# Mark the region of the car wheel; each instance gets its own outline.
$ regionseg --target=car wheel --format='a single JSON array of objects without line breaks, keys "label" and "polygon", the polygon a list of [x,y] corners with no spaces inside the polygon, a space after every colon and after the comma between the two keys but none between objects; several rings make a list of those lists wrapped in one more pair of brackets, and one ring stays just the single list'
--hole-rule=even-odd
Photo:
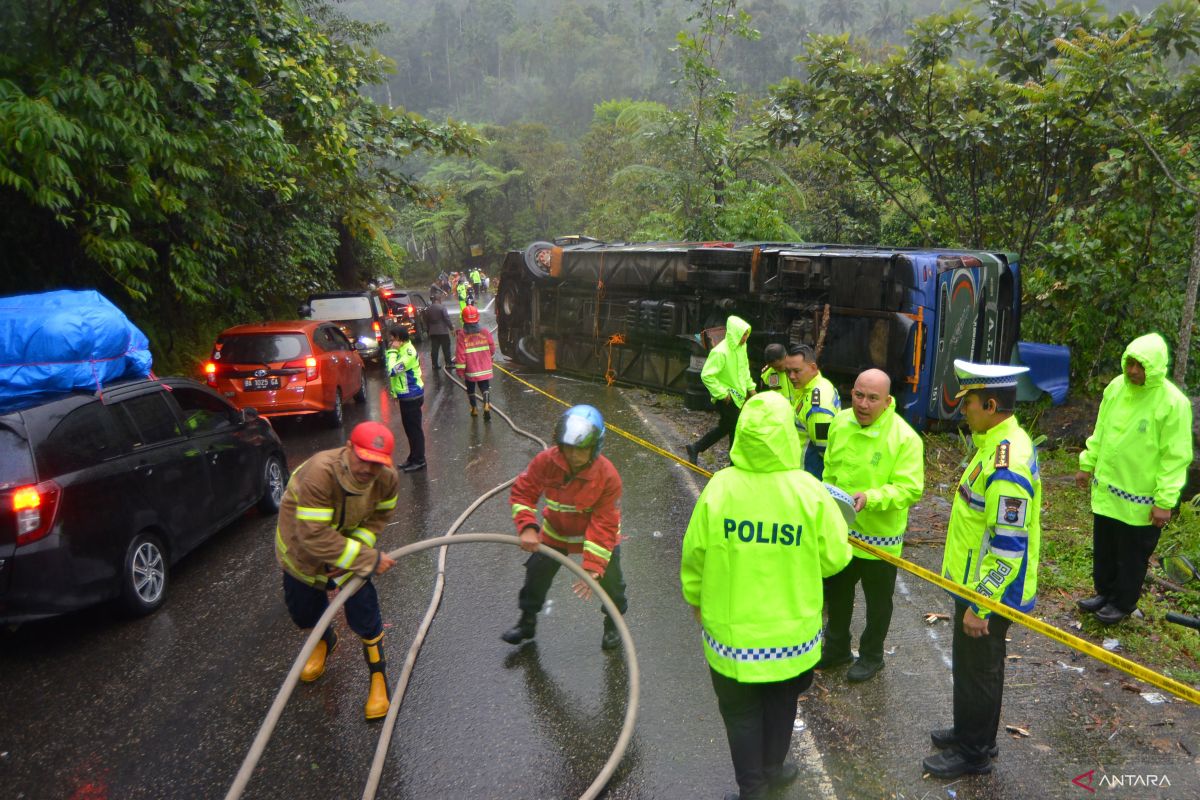
[{"label": "car wheel", "polygon": [[120,602],[123,610],[131,616],[145,616],[157,610],[165,600],[169,574],[167,557],[161,542],[157,536],[147,532],[136,535],[127,548],[123,564]]},{"label": "car wheel", "polygon": [[335,396],[333,408],[327,414],[327,421],[330,427],[337,428],[342,426],[344,421],[344,406],[340,387],[335,390]]},{"label": "car wheel", "polygon": [[352,396],[356,403],[364,403],[366,400],[365,370],[360,368],[359,375],[359,379],[360,383],[358,391]]},{"label": "car wheel", "polygon": [[562,276],[554,276],[550,274],[549,267],[551,254],[555,245],[548,242],[540,241],[529,244],[524,254],[524,261],[527,271],[534,283],[541,285],[552,286],[562,282]]},{"label": "car wheel", "polygon": [[265,515],[272,515],[277,513],[281,505],[288,479],[288,474],[286,466],[282,457],[278,455],[268,456],[264,466],[263,481],[264,491],[257,505],[258,510]]}]

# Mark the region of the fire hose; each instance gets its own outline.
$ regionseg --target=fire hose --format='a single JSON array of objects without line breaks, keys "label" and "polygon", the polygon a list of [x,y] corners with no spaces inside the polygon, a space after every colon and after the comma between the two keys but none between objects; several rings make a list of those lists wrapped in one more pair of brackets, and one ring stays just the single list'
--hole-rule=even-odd
[{"label": "fire hose", "polygon": [[[433,597],[407,655],[382,728],[362,800],[371,800],[375,797],[398,714],[416,660],[441,601],[444,590],[447,545],[484,542],[519,545],[519,539],[511,534],[489,533],[457,533],[458,529],[480,505],[514,483],[515,477],[478,496],[453,523],[445,536],[418,541],[391,551],[389,557],[396,559],[435,547],[440,547]],[[627,708],[622,728],[610,756],[594,780],[580,796],[580,800],[594,800],[605,787],[622,759],[632,737],[640,696],[640,672],[632,637],[617,607],[600,586],[582,567],[560,552],[539,543],[538,551],[554,559],[581,578],[604,606],[620,635],[628,676]],[[242,795],[298,682],[302,668],[338,611],[366,581],[356,576],[340,590],[310,633],[277,694],[226,796],[226,800],[238,800]],[[546,443],[535,435],[518,427],[507,414],[493,405],[491,409],[501,416],[515,432],[531,439],[546,447]],[[463,389],[463,384],[451,377]]]}]

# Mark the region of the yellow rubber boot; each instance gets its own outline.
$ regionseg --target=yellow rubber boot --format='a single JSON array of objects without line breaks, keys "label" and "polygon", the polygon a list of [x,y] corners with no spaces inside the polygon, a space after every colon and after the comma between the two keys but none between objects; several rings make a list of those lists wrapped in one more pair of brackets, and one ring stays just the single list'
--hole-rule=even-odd
[{"label": "yellow rubber boot", "polygon": [[328,657],[336,647],[338,640],[337,634],[331,628],[326,630],[325,634],[317,644],[304,665],[299,679],[304,682],[314,682],[324,674]]},{"label": "yellow rubber boot", "polygon": [[476,405],[473,402],[470,406],[470,415],[473,417],[477,417],[478,413]]},{"label": "yellow rubber boot", "polygon": [[389,693],[386,676],[386,663],[383,652],[382,645],[383,633],[372,639],[363,639],[363,651],[370,673],[370,687],[368,696],[365,706],[365,716],[368,721],[384,718],[390,708]]}]

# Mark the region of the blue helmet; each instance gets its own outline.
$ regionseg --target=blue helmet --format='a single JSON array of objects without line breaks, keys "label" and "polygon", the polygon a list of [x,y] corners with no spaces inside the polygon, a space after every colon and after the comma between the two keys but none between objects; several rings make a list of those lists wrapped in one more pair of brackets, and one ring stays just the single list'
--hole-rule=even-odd
[{"label": "blue helmet", "polygon": [[597,409],[589,405],[577,405],[568,409],[562,416],[556,425],[554,434],[555,444],[579,447],[593,447],[592,458],[599,453],[604,438],[605,428],[603,417]]}]

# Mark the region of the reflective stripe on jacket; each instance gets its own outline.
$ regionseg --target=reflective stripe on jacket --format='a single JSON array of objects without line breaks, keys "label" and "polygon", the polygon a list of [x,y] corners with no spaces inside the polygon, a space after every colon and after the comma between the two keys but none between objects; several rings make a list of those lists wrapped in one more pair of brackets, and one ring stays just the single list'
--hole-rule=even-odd
[{"label": "reflective stripe on jacket", "polygon": [[[603,576],[613,551],[620,542],[620,502],[622,482],[614,466],[605,456],[600,455],[573,477],[556,445],[537,454],[517,479],[510,492],[510,501],[517,533],[530,525],[539,526],[542,544],[571,553],[583,553],[583,568]],[[544,495],[545,505],[540,526],[537,517],[537,504]]]},{"label": "reflective stripe on jacket", "polygon": [[404,400],[423,398],[423,383],[421,367],[416,349],[410,340],[400,344],[398,348],[390,346],[385,352],[385,362],[388,376],[390,380],[389,389],[392,396]]},{"label": "reflective stripe on jacket", "polygon": [[1136,338],[1125,350],[1121,363],[1132,357],[1142,364],[1146,371],[1145,385],[1132,384],[1122,373],[1107,385],[1099,408],[1095,428],[1079,457],[1080,469],[1093,474],[1091,506],[1094,513],[1137,526],[1150,525],[1152,507],[1171,509],[1178,504],[1192,458],[1192,412],[1189,400],[1166,376],[1169,358],[1166,343],[1157,333]]},{"label": "reflective stripe on jacket", "polygon": [[800,445],[796,437],[779,434],[791,425],[793,409],[777,392],[763,392],[748,400],[738,419],[731,467],[717,471],[699,496],[684,536],[680,576],[684,601],[699,608],[703,627],[702,644],[708,664],[719,673],[743,683],[782,681],[813,667],[820,658],[823,598],[822,579],[841,571],[851,559],[846,525],[837,506],[821,483],[801,469]]},{"label": "reflective stripe on jacket", "polygon": [[[942,569],[944,577],[1023,612],[1028,612],[1035,605],[1040,545],[1040,512],[1042,488],[1036,452],[1028,436],[1014,416],[1006,419],[987,432],[973,436],[977,448],[957,486],[948,527]],[[981,619],[992,613],[971,603],[971,607]]]},{"label": "reflective stripe on jacket", "polygon": [[394,469],[384,468],[369,486],[358,486],[349,472],[347,447],[318,452],[293,472],[286,489],[278,516],[276,534],[276,557],[281,566],[294,577],[314,587],[324,587],[336,571],[344,570],[368,578],[378,564],[377,538],[393,515],[397,504],[398,477]]},{"label": "reflective stripe on jacket", "polygon": [[[857,514],[850,535],[899,557],[902,552],[904,534],[907,527],[909,507],[919,501],[924,491],[924,452],[922,439],[895,411],[895,400],[890,398],[889,405],[871,425],[864,427],[859,424],[852,409],[844,409],[835,417],[830,429],[824,464],[823,480],[840,488],[849,494],[864,493],[867,505]],[[876,557],[856,549],[854,557],[872,559]]]},{"label": "reflective stripe on jacket", "polygon": [[456,331],[456,345],[455,368],[460,378],[472,381],[491,380],[493,376],[493,362],[496,346],[490,330],[482,328],[472,332],[462,330]]},{"label": "reflective stripe on jacket", "polygon": [[804,468],[819,479],[823,479],[824,456],[827,445],[829,428],[835,416],[841,409],[840,398],[836,388],[828,379],[818,372],[807,384],[796,392],[796,409],[795,424],[803,451]]},{"label": "reflective stripe on jacket", "polygon": [[709,351],[701,371],[701,378],[713,401],[719,403],[731,397],[733,403],[740,408],[756,385],[750,374],[747,350],[741,339],[750,329],[749,323],[737,316],[729,316],[726,322],[725,338]]}]

